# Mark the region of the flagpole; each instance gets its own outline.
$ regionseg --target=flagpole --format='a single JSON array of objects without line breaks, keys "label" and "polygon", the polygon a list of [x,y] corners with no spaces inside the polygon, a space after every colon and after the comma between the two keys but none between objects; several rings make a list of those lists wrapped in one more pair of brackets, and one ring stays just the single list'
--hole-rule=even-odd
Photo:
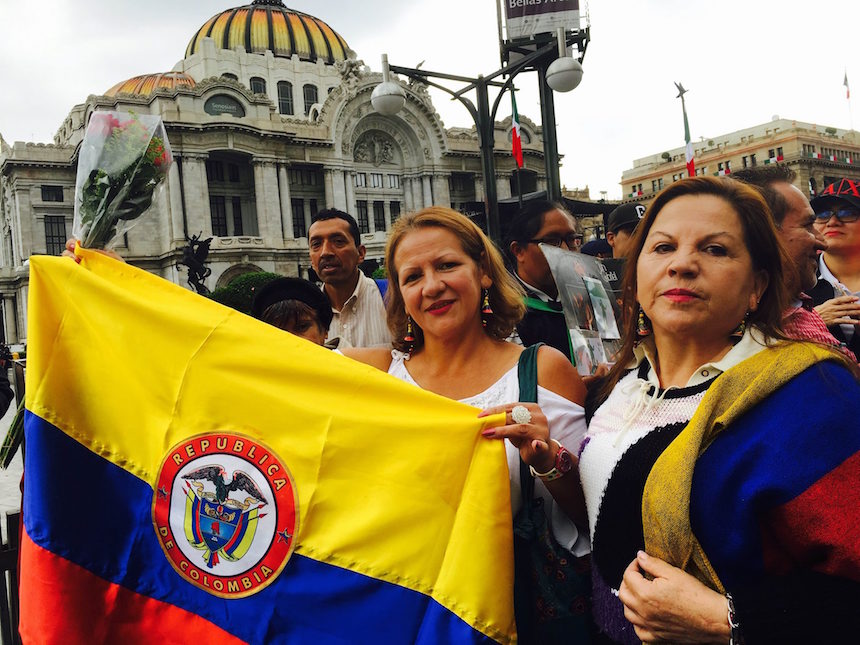
[{"label": "flagpole", "polygon": [[518,202],[519,208],[522,209],[523,207],[522,190],[521,185],[520,172],[521,170],[518,166],[515,171],[516,182],[517,186]]},{"label": "flagpole", "polygon": [[684,94],[688,91],[683,88],[682,83],[674,82],[679,92],[676,98],[680,98],[682,103],[682,110],[684,123],[685,137],[685,158],[689,178],[695,176],[695,164],[685,104]]},{"label": "flagpole", "polygon": [[515,161],[515,173],[517,188],[519,209],[522,209],[523,205],[521,182],[520,174],[523,164],[523,156],[519,117],[516,102],[515,93],[516,89],[512,86],[510,90],[511,94],[512,108],[512,127],[511,131],[512,149],[512,155]]},{"label": "flagpole", "polygon": [[850,130],[853,131],[853,120],[851,103],[850,96],[850,89],[847,77],[847,70],[846,68],[844,78],[844,82],[843,84],[846,89],[846,97],[848,106],[849,126]]}]

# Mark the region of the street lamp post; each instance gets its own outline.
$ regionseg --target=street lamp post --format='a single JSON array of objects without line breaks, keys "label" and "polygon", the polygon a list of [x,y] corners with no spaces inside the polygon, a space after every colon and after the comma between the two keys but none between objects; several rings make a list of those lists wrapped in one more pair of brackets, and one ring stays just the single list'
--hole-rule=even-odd
[{"label": "street lamp post", "polygon": [[[504,92],[511,87],[515,76],[520,72],[535,67],[539,74],[546,163],[548,171],[548,194],[551,199],[560,199],[561,193],[558,178],[558,155],[552,93],[548,90],[570,91],[578,85],[582,77],[582,67],[578,61],[566,55],[567,40],[562,29],[557,34],[559,58],[555,59],[556,42],[552,42],[538,48],[487,76],[480,75],[474,78],[390,65],[386,53],[382,57],[383,82],[373,90],[371,100],[374,108],[383,115],[392,116],[405,107],[406,95],[401,86],[389,80],[391,72],[416,80],[445,92],[464,105],[474,120],[478,136],[481,157],[488,236],[496,242],[500,242],[500,226],[495,172],[494,143],[495,116]],[[431,79],[439,79],[467,83],[464,88],[453,90]],[[491,107],[489,99],[489,86],[500,88]],[[473,90],[477,93],[475,103],[463,95]],[[508,77],[504,82],[493,80],[501,76]]]}]

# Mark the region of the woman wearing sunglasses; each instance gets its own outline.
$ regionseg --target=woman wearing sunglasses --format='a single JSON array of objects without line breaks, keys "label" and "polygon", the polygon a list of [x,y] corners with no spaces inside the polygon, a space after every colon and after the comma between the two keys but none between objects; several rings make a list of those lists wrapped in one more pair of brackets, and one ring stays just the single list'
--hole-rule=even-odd
[{"label": "woman wearing sunglasses", "polygon": [[826,187],[819,197],[812,200],[811,204],[816,213],[816,227],[826,239],[828,246],[819,259],[819,282],[810,292],[815,308],[825,321],[832,334],[856,354],[860,346],[860,220],[860,183],[845,178]]}]

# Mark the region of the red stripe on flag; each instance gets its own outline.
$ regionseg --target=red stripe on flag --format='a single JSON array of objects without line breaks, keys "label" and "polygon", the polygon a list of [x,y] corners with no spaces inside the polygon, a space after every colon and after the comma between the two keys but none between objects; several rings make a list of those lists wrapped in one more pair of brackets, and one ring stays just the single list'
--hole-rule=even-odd
[{"label": "red stripe on flag", "polygon": [[855,453],[795,498],[769,512],[765,518],[762,529],[764,562],[768,572],[783,574],[796,570],[809,554],[815,554],[816,561],[805,564],[817,571],[860,580],[860,546],[855,509],[860,505],[860,488],[856,485],[860,475],[860,453]]},{"label": "red stripe on flag", "polygon": [[522,150],[521,139],[516,128],[512,132],[512,154],[519,168],[523,168],[523,154]]},{"label": "red stripe on flag", "polygon": [[[92,643],[122,643],[128,645],[159,643],[204,643],[239,644],[244,642],[201,617],[172,605],[142,595],[103,579],[83,568],[37,545],[22,531],[20,558],[21,570],[27,572],[20,582],[20,632],[23,642],[55,643],[88,645]],[[104,607],[110,607],[110,620],[105,620]]]}]

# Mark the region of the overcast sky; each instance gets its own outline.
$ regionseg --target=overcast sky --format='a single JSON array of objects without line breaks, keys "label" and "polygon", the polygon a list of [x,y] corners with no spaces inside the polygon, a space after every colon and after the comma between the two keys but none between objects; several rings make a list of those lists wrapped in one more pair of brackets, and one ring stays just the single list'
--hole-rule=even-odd
[{"label": "overcast sky", "polygon": [[[637,158],[683,145],[683,123],[673,81],[681,81],[689,91],[686,97],[692,138],[705,139],[768,121],[775,116],[842,128],[851,126],[843,79],[845,70],[860,101],[860,3],[851,0],[781,1],[592,0],[589,4],[592,39],[584,61],[585,78],[577,91],[556,95],[559,149],[564,156],[560,179],[568,188],[589,186],[593,199],[606,190],[610,199],[622,198],[621,174]],[[226,0],[147,0],[40,0],[36,2],[0,0],[0,132],[8,143],[18,140],[49,142],[71,107],[121,81],[139,74],[170,70],[182,56],[191,36],[211,15],[240,4]],[[381,52],[388,52],[392,64],[412,66],[424,60],[424,69],[474,76],[499,68],[495,0],[289,0],[286,5],[326,20],[376,72]],[[538,122],[537,79],[532,73],[517,77],[519,112]],[[446,127],[473,125],[465,109],[442,94],[433,97]],[[510,114],[510,101],[503,100],[498,119]],[[860,113],[854,111],[854,127],[860,127]]]}]

